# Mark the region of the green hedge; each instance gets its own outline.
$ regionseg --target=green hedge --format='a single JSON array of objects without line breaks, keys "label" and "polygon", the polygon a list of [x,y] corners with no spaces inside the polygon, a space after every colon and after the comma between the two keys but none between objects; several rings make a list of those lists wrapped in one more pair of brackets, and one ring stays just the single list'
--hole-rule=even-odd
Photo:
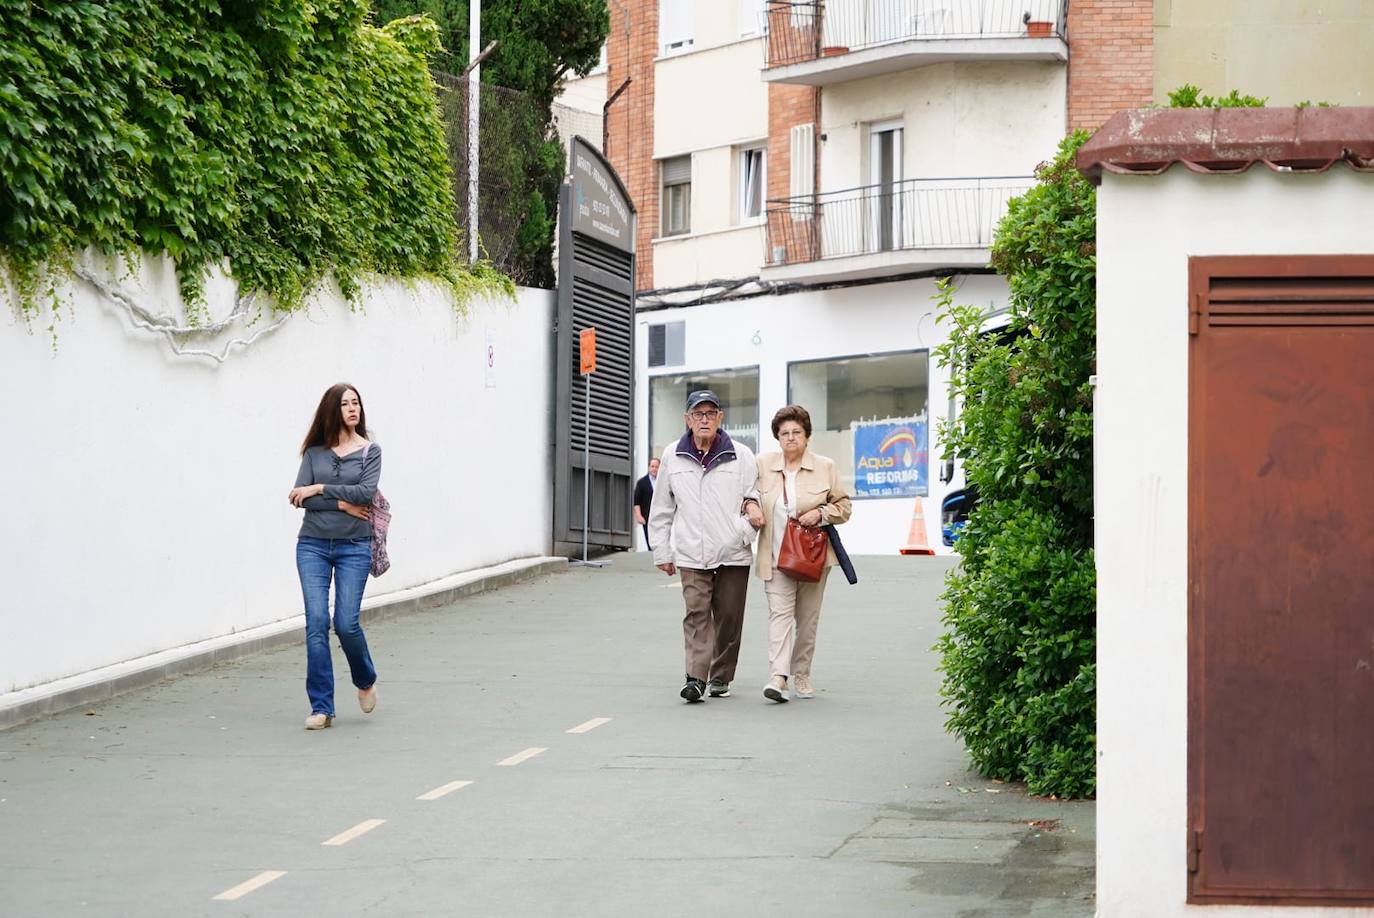
[{"label": "green hedge", "polygon": [[438,46],[434,23],[419,17],[376,28],[366,23],[364,0],[117,0],[55,4],[0,0],[0,260],[19,290],[21,310],[32,315],[41,281],[89,246],[109,253],[167,253],[175,261],[183,295],[195,318],[207,268],[226,259],[243,292],[267,294],[276,310],[298,309],[304,297],[331,275],[352,300],[360,279],[371,274],[440,278],[456,288],[507,286],[490,272],[464,273],[457,260],[446,154],[426,59]]},{"label": "green hedge", "polygon": [[975,767],[989,777],[1025,781],[1031,793],[1090,797],[1095,791],[1095,573],[1092,546],[1092,391],[1088,380],[1095,368],[1095,191],[1077,172],[1072,159],[1088,135],[1080,131],[1063,142],[1056,160],[1039,168],[1037,185],[1011,203],[993,244],[993,263],[1010,285],[1011,321],[1003,334],[983,334],[986,313],[981,307],[954,304],[955,291],[945,282],[938,298],[954,330],[937,354],[950,369],[952,391],[963,402],[962,413],[942,428],[948,457],[961,458],[968,483],[978,488],[980,499],[957,543],[963,562],[946,580],[944,634],[936,647],[942,655],[942,695],[950,710],[947,727],[963,739]]}]

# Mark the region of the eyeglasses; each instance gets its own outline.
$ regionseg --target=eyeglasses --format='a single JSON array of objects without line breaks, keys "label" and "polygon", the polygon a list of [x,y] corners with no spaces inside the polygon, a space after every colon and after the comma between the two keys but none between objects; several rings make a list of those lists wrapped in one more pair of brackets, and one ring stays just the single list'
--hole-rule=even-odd
[{"label": "eyeglasses", "polygon": [[689,413],[689,417],[696,421],[709,420],[714,420],[723,413],[718,410],[709,410],[707,411],[693,411]]}]

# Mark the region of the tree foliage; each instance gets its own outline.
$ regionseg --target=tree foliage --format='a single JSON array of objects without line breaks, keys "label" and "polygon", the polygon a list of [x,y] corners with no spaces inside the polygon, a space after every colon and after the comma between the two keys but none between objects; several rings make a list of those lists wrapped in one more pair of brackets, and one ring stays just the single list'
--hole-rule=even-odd
[{"label": "tree foliage", "polygon": [[[552,286],[552,252],[558,192],[566,167],[566,155],[553,128],[552,105],[568,75],[584,75],[595,66],[607,34],[609,20],[607,0],[492,0],[482,4],[481,45],[497,40],[498,47],[481,65],[482,84],[520,93],[532,104],[536,117],[527,117],[523,100],[510,96],[483,94],[482,119],[503,119],[513,131],[482,130],[483,140],[490,136],[512,139],[495,149],[487,143],[481,153],[484,194],[496,193],[500,198],[481,205],[485,222],[515,227],[510,269],[525,284]],[[461,74],[469,58],[468,3],[464,0],[372,0],[378,22],[418,13],[428,13],[438,24],[443,49],[434,56],[434,67],[450,74]]]},{"label": "tree foliage", "polygon": [[950,368],[952,392],[963,404],[962,413],[942,426],[947,458],[959,457],[980,498],[958,540],[963,563],[949,575],[944,595],[946,631],[939,642],[948,728],[963,739],[976,768],[992,778],[1025,780],[1032,793],[1083,797],[1095,791],[1095,577],[1092,546],[1092,392],[1089,379],[1095,368],[1095,191],[1076,171],[1073,157],[1088,135],[1081,131],[1064,140],[1055,159],[1037,170],[1038,184],[1011,203],[994,239],[993,264],[1008,280],[1011,322],[1002,334],[984,333],[985,313],[980,307],[954,304],[954,288],[944,283],[937,298],[954,331],[936,354]]},{"label": "tree foliage", "polygon": [[174,260],[188,307],[198,304],[207,267],[226,261],[244,293],[265,293],[276,310],[291,310],[330,275],[351,299],[366,274],[440,278],[457,287],[503,284],[489,273],[465,274],[456,262],[448,167],[426,56],[438,48],[437,28],[426,19],[405,20],[380,29],[367,24],[365,0],[117,0],[59,3],[0,0],[0,261],[19,291],[20,308],[31,315],[44,271],[58,271],[86,246],[113,253],[166,253]]}]

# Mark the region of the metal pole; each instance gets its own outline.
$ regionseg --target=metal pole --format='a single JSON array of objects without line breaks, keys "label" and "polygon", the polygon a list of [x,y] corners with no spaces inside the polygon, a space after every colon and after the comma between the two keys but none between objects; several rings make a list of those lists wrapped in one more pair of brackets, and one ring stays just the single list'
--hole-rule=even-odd
[{"label": "metal pole", "polygon": [[478,211],[479,145],[478,138],[480,119],[480,36],[481,0],[470,0],[469,31],[469,57],[468,154],[468,251],[470,264],[478,260]]},{"label": "metal pole", "polygon": [[584,507],[583,530],[583,553],[582,560],[585,565],[588,559],[589,504],[590,500],[590,407],[592,392],[592,374],[585,375],[586,387],[584,403]]},{"label": "metal pole", "polygon": [[588,373],[583,375],[586,381],[586,388],[584,408],[584,468],[583,527],[583,547],[582,560],[569,563],[592,567],[604,567],[608,562],[588,560],[589,551],[590,505],[590,409],[592,393],[592,373]]}]

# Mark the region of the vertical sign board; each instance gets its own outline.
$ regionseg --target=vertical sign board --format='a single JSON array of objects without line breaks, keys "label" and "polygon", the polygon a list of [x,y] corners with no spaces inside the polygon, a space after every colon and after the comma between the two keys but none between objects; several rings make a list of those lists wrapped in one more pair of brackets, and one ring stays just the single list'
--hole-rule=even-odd
[{"label": "vertical sign board", "polygon": [[596,335],[595,328],[590,328],[581,329],[579,336],[580,374],[585,376],[596,371]]},{"label": "vertical sign board", "polygon": [[[570,142],[569,172],[561,190],[554,402],[554,467],[553,552],[573,557],[580,553],[584,535],[591,547],[600,550],[633,548],[632,493],[633,488],[635,211],[625,187],[602,154],[580,136]],[[589,481],[589,522],[583,532],[584,478]],[[588,385],[595,371],[595,391],[588,406]]]}]

